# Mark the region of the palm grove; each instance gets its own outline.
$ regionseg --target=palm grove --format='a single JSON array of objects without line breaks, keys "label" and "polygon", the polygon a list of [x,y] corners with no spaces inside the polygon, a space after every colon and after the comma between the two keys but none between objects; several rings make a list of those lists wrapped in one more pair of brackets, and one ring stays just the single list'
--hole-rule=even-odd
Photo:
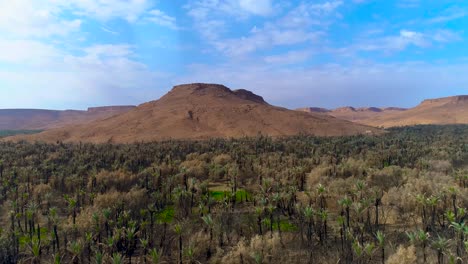
[{"label": "palm grove", "polygon": [[468,126],[419,126],[395,129],[380,137],[364,136],[325,138],[302,136],[273,139],[266,137],[235,139],[215,139],[204,141],[172,141],[123,145],[15,143],[0,142],[0,263],[328,263],[466,263],[468,259],[468,228],[466,223],[468,212]]}]

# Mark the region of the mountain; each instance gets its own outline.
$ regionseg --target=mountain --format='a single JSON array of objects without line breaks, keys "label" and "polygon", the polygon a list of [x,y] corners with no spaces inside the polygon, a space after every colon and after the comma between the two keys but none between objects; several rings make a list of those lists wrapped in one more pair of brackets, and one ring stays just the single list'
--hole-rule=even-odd
[{"label": "mountain", "polygon": [[62,127],[67,125],[88,123],[95,120],[107,118],[116,115],[126,112],[134,108],[134,106],[109,106],[107,107],[98,107],[90,108],[86,111],[70,110],[61,111],[55,110],[29,109],[0,109],[0,130],[44,130],[54,128]]},{"label": "mountain", "polygon": [[300,108],[296,110],[311,113],[320,113],[329,115],[338,118],[354,122],[363,123],[368,119],[389,114],[402,112],[407,109],[401,108],[392,107],[386,108],[368,107],[362,108],[356,108],[347,106],[349,107],[344,107],[338,108],[331,110],[323,108],[312,107],[308,108]]},{"label": "mountain", "polygon": [[403,126],[423,124],[468,124],[468,95],[462,95],[456,96],[426,100],[422,102],[422,103],[415,107],[402,112],[397,112],[386,115],[377,116],[361,121],[364,124],[381,127],[388,127]]},{"label": "mountain", "polygon": [[336,136],[366,133],[381,133],[381,130],[318,114],[303,113],[273,106],[264,101],[262,97],[246,90],[232,90],[222,85],[196,83],[176,86],[168,93],[158,100],[143,104],[126,113],[103,120],[95,121],[85,125],[78,125],[55,129],[38,134],[12,138],[36,141],[57,142],[55,141],[74,142],[82,141],[87,142],[100,143],[104,142],[119,143],[142,142],[173,139],[191,139],[224,138],[262,135],[279,136],[306,134],[321,136]]}]

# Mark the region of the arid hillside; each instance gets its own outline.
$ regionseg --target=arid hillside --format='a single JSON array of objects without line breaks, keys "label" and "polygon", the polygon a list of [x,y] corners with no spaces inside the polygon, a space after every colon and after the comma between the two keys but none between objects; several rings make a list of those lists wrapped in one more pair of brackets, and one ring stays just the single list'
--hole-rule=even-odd
[{"label": "arid hillside", "polygon": [[350,135],[366,133],[381,133],[378,129],[319,114],[303,113],[269,105],[259,96],[245,90],[231,90],[223,85],[211,84],[190,84],[176,86],[167,94],[158,100],[143,104],[124,114],[83,125],[78,125],[55,129],[34,135],[20,137],[20,139],[54,142],[58,141],[71,142],[102,142],[123,143],[175,139],[197,139],[237,137],[262,135],[279,136],[306,134],[322,136],[331,136]]},{"label": "arid hillside", "polygon": [[300,108],[296,110],[311,113],[320,113],[329,115],[338,118],[354,122],[358,122],[365,123],[365,121],[372,118],[379,117],[390,114],[399,113],[403,112],[407,109],[401,108],[391,107],[387,108],[367,107],[360,108],[348,107],[344,107],[338,108],[331,110],[324,108],[311,107],[307,108]]},{"label": "arid hillside", "polygon": [[134,108],[134,106],[110,106],[106,107],[98,107],[90,108],[86,111],[70,110],[63,111],[53,110],[31,109],[4,109],[0,110],[0,130],[44,130],[61,127],[69,125],[82,124],[124,113]]},{"label": "arid hillside", "polygon": [[419,105],[415,107],[402,112],[398,112],[374,117],[362,121],[362,123],[373,126],[384,127],[407,126],[425,124],[468,124],[468,96],[464,95],[465,96],[456,96],[436,99],[426,100]]}]

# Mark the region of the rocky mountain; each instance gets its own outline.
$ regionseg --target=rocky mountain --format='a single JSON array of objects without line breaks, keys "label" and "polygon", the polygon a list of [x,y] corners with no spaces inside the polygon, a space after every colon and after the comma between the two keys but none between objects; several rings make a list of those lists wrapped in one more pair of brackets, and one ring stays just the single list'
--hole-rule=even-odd
[{"label": "rocky mountain", "polygon": [[105,142],[118,143],[141,142],[174,139],[193,139],[224,138],[262,135],[279,136],[306,134],[321,136],[332,136],[351,135],[364,133],[379,134],[381,130],[320,114],[299,112],[271,105],[264,101],[262,97],[246,90],[232,90],[222,85],[196,83],[176,86],[168,93],[158,100],[145,103],[130,111],[104,120],[95,121],[84,125],[75,125],[43,132],[39,134],[12,138],[19,139],[33,140],[52,142],[60,141],[69,142],[79,142],[77,141],[100,143]]},{"label": "rocky mountain", "polygon": [[388,127],[403,126],[423,124],[468,124],[468,95],[460,95],[462,96],[457,96],[426,100],[417,106],[402,112],[397,112],[386,115],[376,116],[363,121],[360,123],[381,127]]},{"label": "rocky mountain", "polygon": [[402,112],[407,109],[401,108],[392,107],[386,108],[368,107],[358,108],[351,107],[343,107],[330,110],[329,109],[313,107],[309,108],[301,108],[296,110],[305,112],[314,113],[320,113],[329,115],[338,118],[354,122],[358,122],[365,123],[365,120],[379,116],[381,116],[393,113]]},{"label": "rocky mountain", "polygon": [[60,111],[56,110],[28,109],[0,109],[0,130],[44,130],[76,124],[82,124],[96,120],[103,119],[116,115],[124,113],[134,108],[134,106],[111,106],[107,107],[97,107],[89,108],[87,111],[71,110]]}]

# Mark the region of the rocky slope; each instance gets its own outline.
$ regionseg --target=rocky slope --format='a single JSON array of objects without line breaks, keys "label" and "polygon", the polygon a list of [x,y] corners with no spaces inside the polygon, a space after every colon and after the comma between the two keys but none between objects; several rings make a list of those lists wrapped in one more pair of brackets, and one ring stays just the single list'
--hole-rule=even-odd
[{"label": "rocky slope", "polygon": [[70,126],[43,132],[35,135],[18,137],[12,139],[21,139],[54,142],[58,141],[73,142],[80,141],[98,143],[108,142],[115,143],[123,143],[175,139],[203,139],[220,137],[227,138],[232,137],[255,136],[260,134],[272,136],[282,136],[304,134],[323,136],[332,136],[351,135],[365,133],[381,133],[381,130],[320,114],[309,114],[273,106],[265,102],[262,97],[245,90],[231,90],[221,84],[192,84],[175,86],[171,91],[158,100],[143,104],[126,113],[103,120],[83,125]]},{"label": "rocky slope", "polygon": [[337,108],[332,110],[321,108],[312,107],[310,108],[301,108],[296,110],[301,111],[312,113],[320,113],[330,115],[342,119],[354,122],[358,122],[365,123],[365,120],[379,116],[395,113],[402,112],[407,109],[401,108],[391,107],[387,108],[367,107],[363,108],[345,107]]},{"label": "rocky slope", "polygon": [[31,109],[0,109],[0,130],[44,130],[76,124],[82,124],[96,120],[103,119],[116,115],[124,113],[134,108],[134,106],[110,106],[106,107],[98,107],[90,108],[86,111],[70,110],[61,111],[53,110]]},{"label": "rocky slope", "polygon": [[398,112],[386,115],[378,116],[364,120],[362,123],[374,126],[385,127],[405,126],[423,124],[468,124],[468,95],[463,95],[461,96],[457,96],[435,99],[425,100],[420,105],[402,112]]}]

